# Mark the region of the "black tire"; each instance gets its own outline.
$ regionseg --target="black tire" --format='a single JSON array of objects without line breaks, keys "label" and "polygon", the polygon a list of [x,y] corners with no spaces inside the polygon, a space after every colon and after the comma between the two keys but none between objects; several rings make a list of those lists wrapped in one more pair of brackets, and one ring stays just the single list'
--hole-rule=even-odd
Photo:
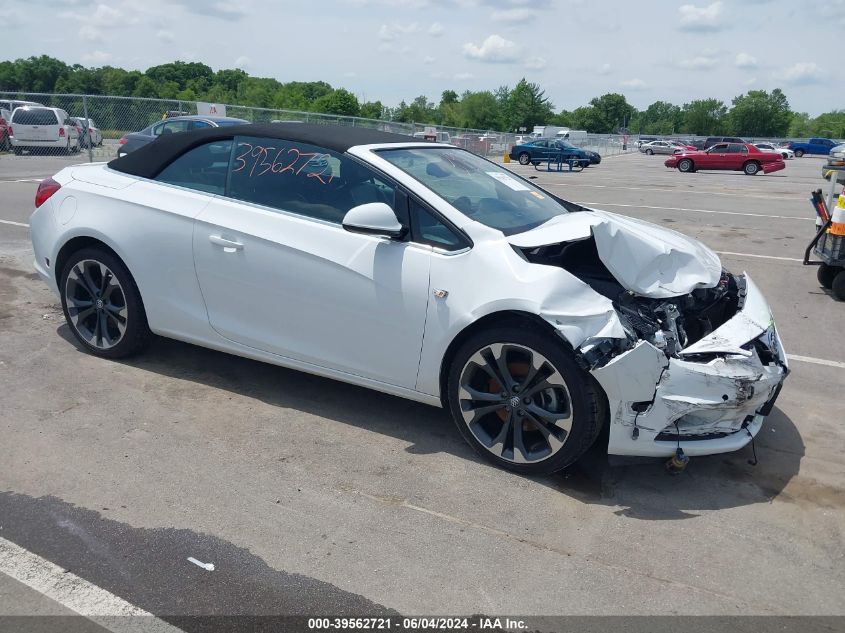
[{"label": "black tire", "polygon": [[760,164],[755,161],[748,161],[743,165],[743,170],[746,175],[753,176],[760,172]]},{"label": "black tire", "polygon": [[834,279],[843,269],[842,267],[828,265],[823,263],[818,267],[817,276],[818,281],[821,286],[826,289],[831,289]]},{"label": "black tire", "polygon": [[684,158],[678,162],[677,166],[678,170],[685,173],[689,173],[694,171],[694,164],[692,160],[688,158]]},{"label": "black tire", "polygon": [[531,162],[529,153],[525,152],[523,152],[518,155],[518,160],[519,164],[523,165],[527,165]]},{"label": "black tire", "polygon": [[[143,303],[134,278],[120,259],[115,255],[104,248],[91,247],[82,249],[70,255],[63,267],[59,281],[59,287],[64,315],[69,328],[81,345],[91,354],[107,358],[121,358],[140,352],[150,344],[155,337],[149,328]],[[70,310],[75,309],[78,316],[82,311],[78,308],[68,306],[70,287],[75,284],[84,290],[83,285],[72,281],[69,287],[69,277],[80,272],[86,261],[102,264],[113,276],[117,281],[117,289],[111,295],[119,291],[122,296],[108,300],[121,302],[126,312],[124,320],[124,331],[116,343],[107,347],[92,344],[80,330],[85,328],[74,323]],[[100,277],[100,288],[107,287]],[[99,307],[94,320],[99,319]],[[109,321],[104,315],[104,323]],[[105,307],[101,312],[106,313]],[[116,317],[113,322],[117,323]]]},{"label": "black tire", "polygon": [[[521,474],[549,474],[560,470],[573,463],[595,442],[606,419],[605,397],[594,379],[577,365],[572,353],[550,335],[533,327],[515,323],[482,331],[470,337],[455,354],[449,369],[446,394],[449,409],[461,435],[481,456],[496,465]],[[481,422],[492,425],[491,435],[496,432],[503,438],[501,453],[498,455],[486,447],[474,434],[464,416],[464,407],[472,407],[473,401],[459,398],[463,382],[473,366],[470,360],[478,353],[497,343],[509,344],[517,355],[526,349],[545,358],[544,368],[551,367],[563,380],[565,387],[566,409],[571,416],[569,433],[563,432],[562,445],[552,451],[550,443],[546,443],[551,452],[548,456],[538,458],[527,463],[518,463],[514,460],[503,457],[507,451],[506,445],[510,439],[512,453],[516,457],[515,439],[517,427],[524,446],[542,447],[542,436],[536,423],[525,417],[516,418],[531,407],[535,410],[541,406],[527,398],[521,404],[513,405],[515,390],[508,396],[497,383],[489,386],[490,392],[498,395],[512,407],[519,406],[518,410],[509,409],[486,413],[478,418],[477,429]],[[520,365],[511,364],[513,356],[506,361],[509,372]],[[546,389],[533,396],[536,400],[545,397]],[[483,382],[489,375],[475,370]],[[513,424],[518,418],[520,426]],[[553,427],[557,434],[561,428]]]},{"label": "black tire", "polygon": [[22,148],[18,147],[13,147],[13,152],[15,156],[20,156],[22,153]]},{"label": "black tire", "polygon": [[795,157],[799,158],[803,157],[804,153],[804,151],[800,149],[796,149],[798,150],[794,150],[794,153]]},{"label": "black tire", "polygon": [[845,302],[845,270],[840,270],[838,274],[834,278],[831,287],[832,293],[836,300]]},{"label": "black tire", "polygon": [[652,155],[654,154],[653,150],[649,148],[644,152],[648,155]]}]

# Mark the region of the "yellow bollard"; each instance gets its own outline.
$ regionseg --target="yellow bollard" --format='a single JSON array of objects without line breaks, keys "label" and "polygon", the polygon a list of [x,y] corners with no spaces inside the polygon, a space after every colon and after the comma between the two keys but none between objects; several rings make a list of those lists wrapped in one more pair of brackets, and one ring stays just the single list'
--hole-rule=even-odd
[{"label": "yellow bollard", "polygon": [[510,163],[510,158],[508,153],[505,153],[504,156],[503,162],[506,163]]}]

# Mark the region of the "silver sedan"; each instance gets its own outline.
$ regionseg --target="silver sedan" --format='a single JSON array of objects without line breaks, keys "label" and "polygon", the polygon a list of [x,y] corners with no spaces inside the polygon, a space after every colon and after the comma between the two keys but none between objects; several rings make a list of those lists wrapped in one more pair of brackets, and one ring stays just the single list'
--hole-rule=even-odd
[{"label": "silver sedan", "polygon": [[640,152],[650,155],[659,154],[666,154],[671,155],[683,148],[679,145],[668,141],[657,140],[642,145],[639,149]]}]

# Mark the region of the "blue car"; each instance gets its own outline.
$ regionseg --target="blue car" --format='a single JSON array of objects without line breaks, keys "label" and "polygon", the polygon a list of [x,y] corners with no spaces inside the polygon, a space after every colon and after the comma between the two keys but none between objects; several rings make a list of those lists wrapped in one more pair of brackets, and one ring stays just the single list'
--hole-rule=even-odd
[{"label": "blue car", "polygon": [[582,159],[580,163],[582,167],[588,167],[591,163],[601,161],[597,154],[598,161],[590,155],[594,152],[589,152],[576,147],[565,141],[554,139],[538,139],[533,141],[512,146],[509,156],[511,160],[515,160],[524,165],[531,163],[536,165],[543,161],[560,156],[564,160],[577,158]]}]

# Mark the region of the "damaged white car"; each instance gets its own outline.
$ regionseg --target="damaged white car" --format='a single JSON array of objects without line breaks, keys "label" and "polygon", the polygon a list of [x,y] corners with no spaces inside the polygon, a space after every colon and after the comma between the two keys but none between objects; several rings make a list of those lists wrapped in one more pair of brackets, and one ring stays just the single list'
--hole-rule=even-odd
[{"label": "damaged white car", "polygon": [[608,425],[610,454],[650,456],[699,455],[735,450],[747,444],[760,429],[789,370],[769,306],[750,277],[724,271],[716,254],[694,240],[651,224],[565,202],[499,166],[463,150],[376,131],[303,124],[270,124],[208,129],[168,136],[112,163],[70,166],[40,185],[31,222],[36,269],[61,299],[69,329],[89,352],[105,357],[119,357],[142,350],[155,334],[318,374],[448,409],[464,437],[479,453],[498,465],[523,473],[551,473],[575,461]]}]

